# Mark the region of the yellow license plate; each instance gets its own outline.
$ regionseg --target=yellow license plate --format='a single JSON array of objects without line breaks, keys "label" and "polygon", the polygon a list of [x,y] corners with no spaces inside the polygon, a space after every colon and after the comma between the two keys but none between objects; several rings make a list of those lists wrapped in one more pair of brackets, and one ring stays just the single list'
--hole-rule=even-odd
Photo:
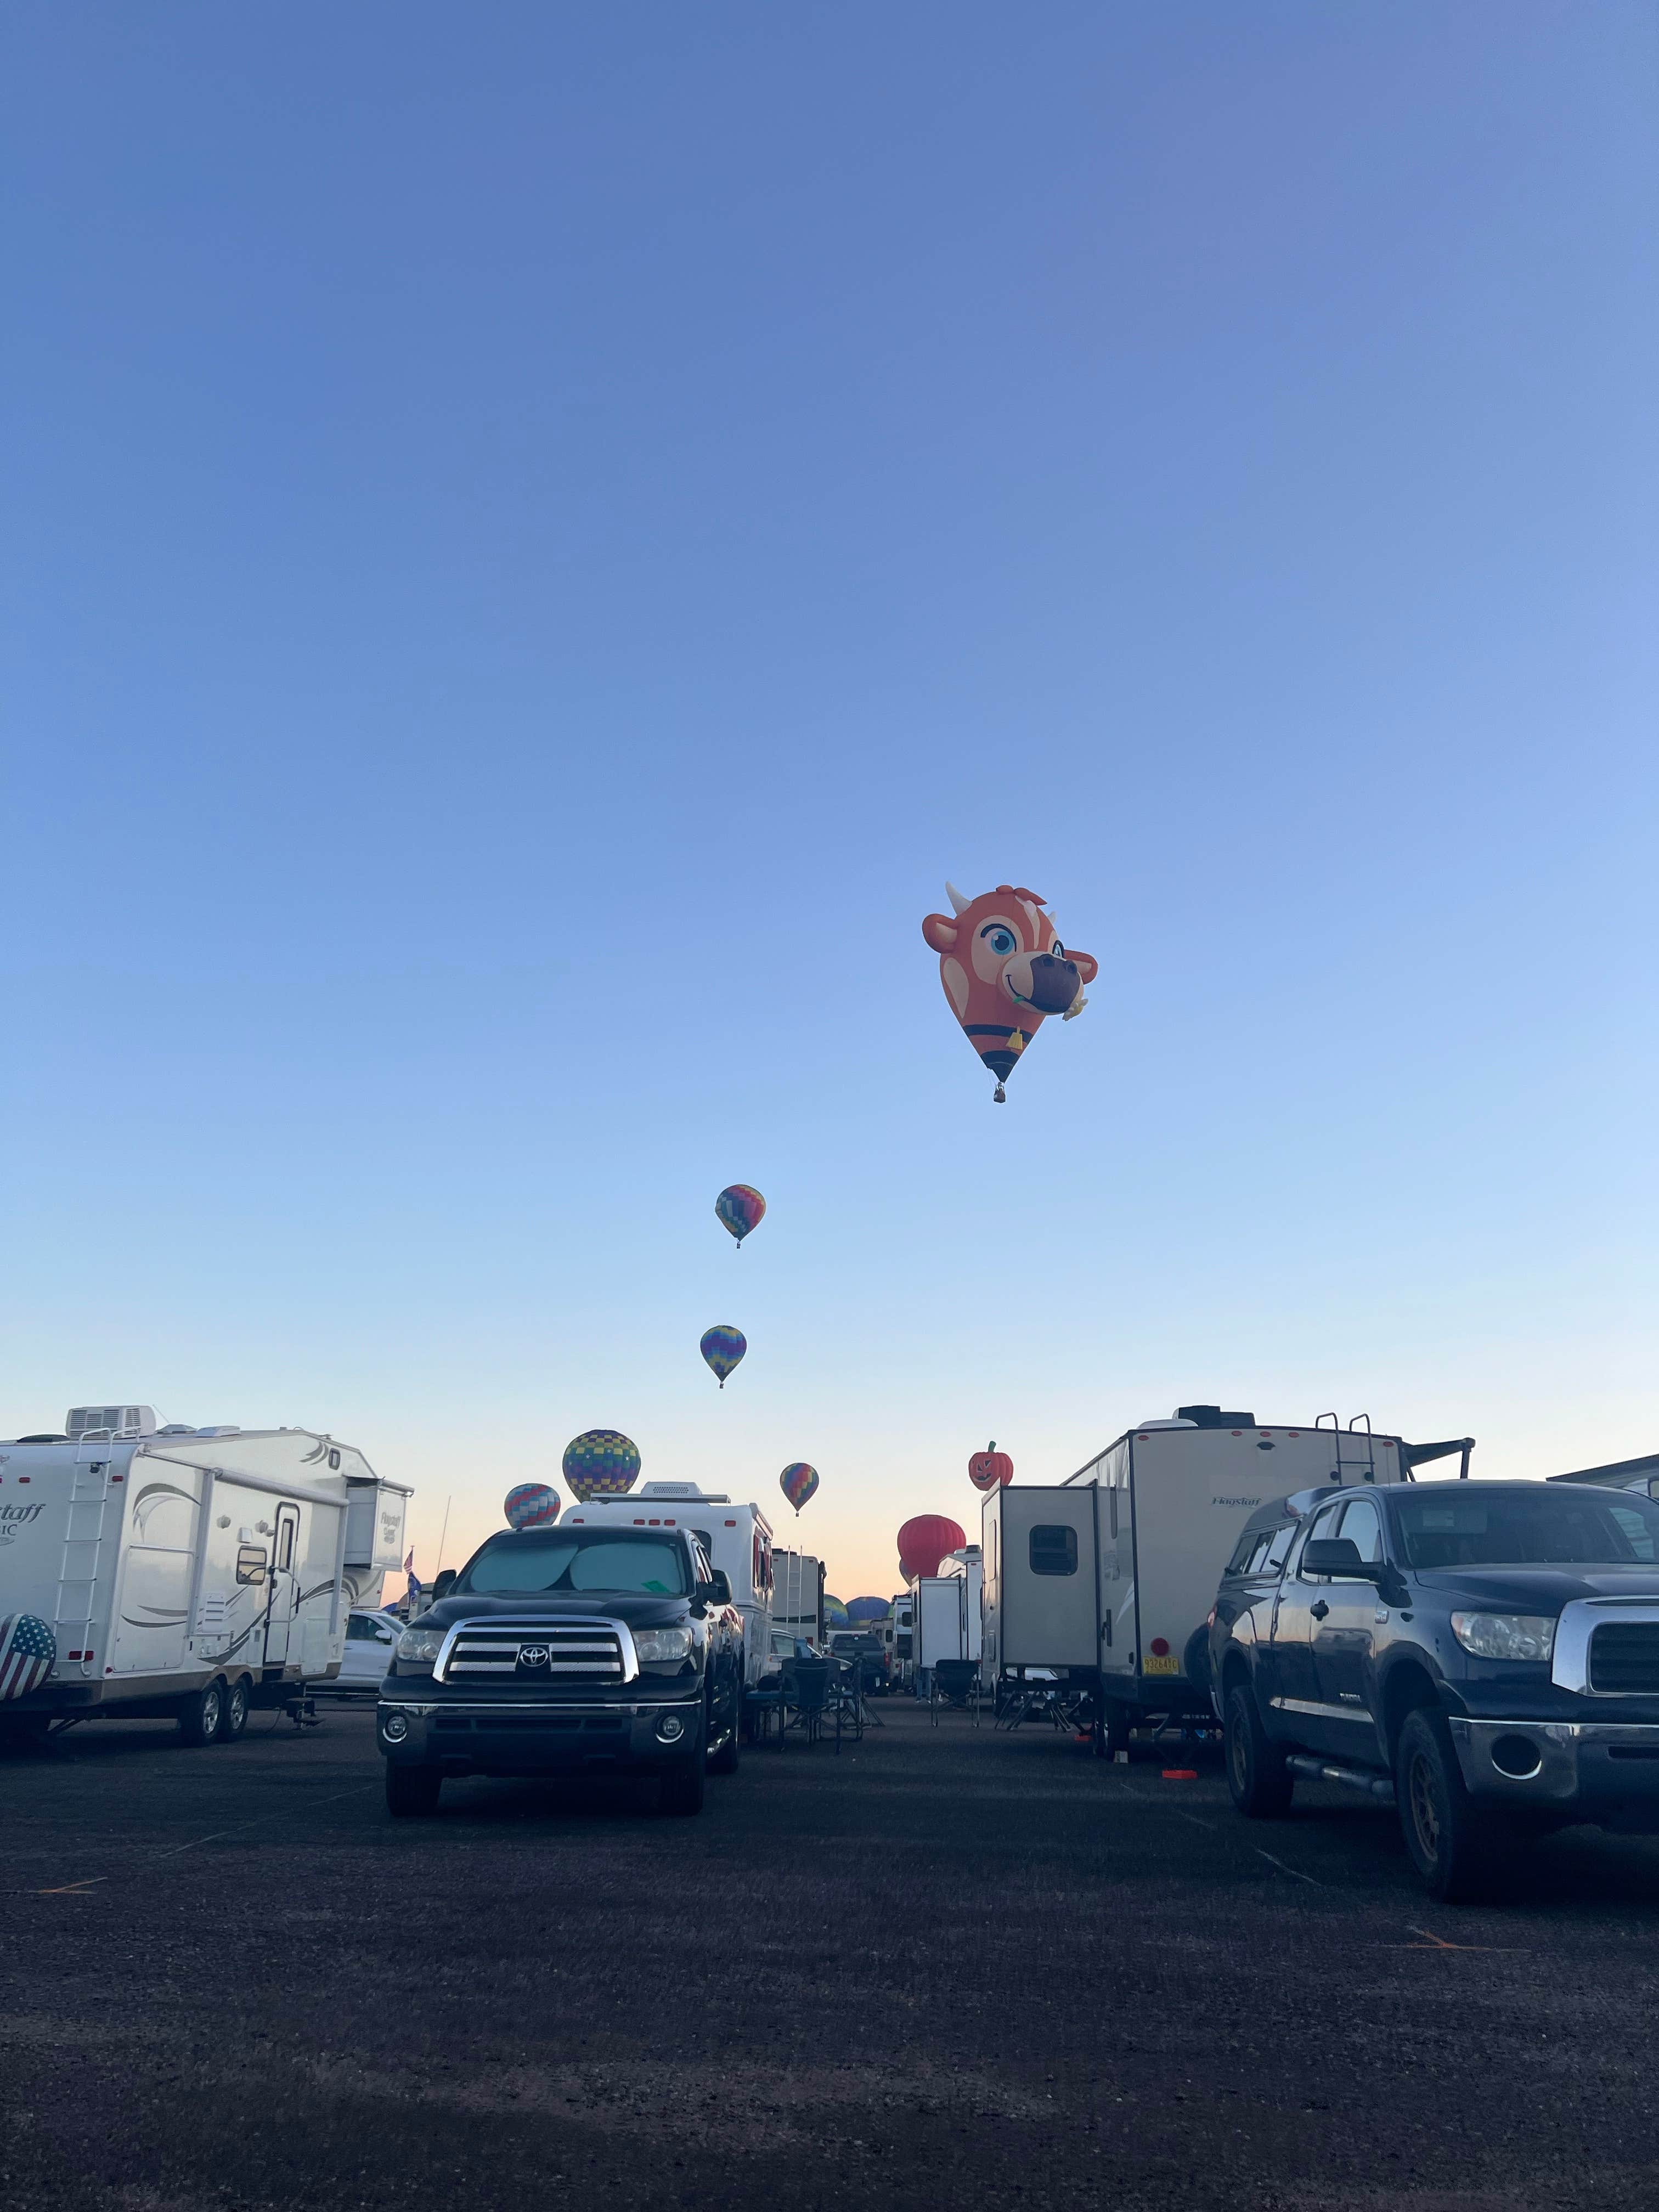
[{"label": "yellow license plate", "polygon": [[1171,1675],[1178,1674],[1180,1670],[1178,1659],[1173,1653],[1164,1656],[1147,1655],[1143,1661],[1141,1670],[1143,1674]]}]

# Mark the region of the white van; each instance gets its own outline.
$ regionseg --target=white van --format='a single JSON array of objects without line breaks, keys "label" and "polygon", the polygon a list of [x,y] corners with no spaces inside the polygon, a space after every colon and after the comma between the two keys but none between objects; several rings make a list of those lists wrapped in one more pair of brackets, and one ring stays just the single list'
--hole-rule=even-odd
[{"label": "white van", "polygon": [[574,1506],[562,1518],[567,1525],[619,1525],[689,1528],[700,1539],[713,1566],[725,1573],[744,1620],[744,1686],[753,1686],[769,1668],[773,1611],[774,1559],[771,1527],[759,1504],[736,1503],[724,1494],[706,1494],[693,1482],[655,1481],[642,1485],[638,1492],[618,1498],[597,1498]]},{"label": "white van", "polygon": [[1061,1486],[1005,1486],[985,1499],[986,1638],[981,1673],[988,1683],[1010,1684],[1033,1672],[1085,1684],[1103,1694],[1104,1740],[1115,1748],[1138,1719],[1156,1715],[1212,1719],[1206,1626],[1222,1571],[1249,1514],[1267,1499],[1316,1486],[1400,1482],[1423,1460],[1462,1449],[1466,1468],[1471,1440],[1416,1448],[1355,1422],[1344,1429],[1331,1414],[1309,1424],[1260,1425],[1252,1414],[1196,1405],[1126,1432]]},{"label": "white van", "polygon": [[33,1615],[50,1629],[56,1652],[45,1680],[0,1706],[0,1728],[40,1733],[57,1720],[175,1716],[188,1740],[202,1744],[239,1735],[252,1707],[283,1705],[305,1684],[331,1680],[340,1668],[347,1613],[357,1603],[377,1603],[382,1577],[401,1558],[409,1489],[378,1479],[361,1453],[319,1432],[158,1426],[149,1407],[74,1408],[63,1434],[0,1443],[0,1616]]}]

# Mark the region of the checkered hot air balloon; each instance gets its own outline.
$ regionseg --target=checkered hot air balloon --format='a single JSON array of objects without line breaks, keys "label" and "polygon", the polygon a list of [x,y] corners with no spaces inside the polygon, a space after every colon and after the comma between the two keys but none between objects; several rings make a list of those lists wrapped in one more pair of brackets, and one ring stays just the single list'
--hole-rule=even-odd
[{"label": "checkered hot air balloon", "polygon": [[736,1239],[739,1249],[744,1237],[757,1227],[766,1212],[766,1201],[757,1189],[745,1184],[735,1184],[722,1189],[715,1202],[715,1211],[721,1223]]},{"label": "checkered hot air balloon", "polygon": [[641,1459],[637,1446],[622,1432],[599,1428],[579,1435],[566,1447],[561,1469],[576,1499],[585,1503],[595,1496],[620,1496],[627,1493],[640,1473]]},{"label": "checkered hot air balloon", "polygon": [[515,1530],[547,1527],[556,1522],[562,1503],[556,1491],[546,1483],[531,1482],[514,1486],[506,1494],[503,1510],[509,1525]]},{"label": "checkered hot air balloon", "polygon": [[706,1331],[700,1340],[700,1352],[723,1389],[725,1381],[744,1358],[747,1348],[746,1339],[741,1330],[730,1324],[719,1324]]},{"label": "checkered hot air balloon", "polygon": [[817,1470],[808,1463],[796,1462],[786,1468],[780,1476],[780,1486],[786,1498],[798,1513],[817,1492],[820,1479]]},{"label": "checkered hot air balloon", "polygon": [[49,1626],[36,1617],[21,1613],[0,1620],[0,1702],[24,1696],[46,1680],[57,1659],[55,1640]]}]

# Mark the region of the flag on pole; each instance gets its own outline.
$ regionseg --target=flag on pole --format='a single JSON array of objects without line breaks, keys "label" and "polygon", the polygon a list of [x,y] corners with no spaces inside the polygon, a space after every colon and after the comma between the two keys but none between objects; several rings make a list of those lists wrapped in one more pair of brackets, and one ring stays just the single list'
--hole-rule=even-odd
[{"label": "flag on pole", "polygon": [[55,1640],[48,1626],[37,1617],[21,1613],[0,1620],[0,1702],[21,1697],[38,1687],[49,1676],[56,1659]]},{"label": "flag on pole", "polygon": [[406,1558],[404,1569],[407,1579],[406,1602],[412,1603],[422,1593],[422,1584],[414,1571],[414,1554],[412,1547]]}]

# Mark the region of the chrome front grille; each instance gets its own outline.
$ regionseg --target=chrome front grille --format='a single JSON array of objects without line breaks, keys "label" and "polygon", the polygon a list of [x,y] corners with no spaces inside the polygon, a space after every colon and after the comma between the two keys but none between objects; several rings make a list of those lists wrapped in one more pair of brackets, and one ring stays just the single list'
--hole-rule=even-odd
[{"label": "chrome front grille", "polygon": [[1589,1687],[1595,1692],[1659,1693],[1659,1621],[1626,1622],[1607,1621],[1595,1626],[1589,1642]]},{"label": "chrome front grille", "polygon": [[532,1688],[538,1683],[611,1685],[631,1680],[638,1672],[632,1641],[624,1623],[600,1617],[557,1622],[499,1618],[459,1622],[449,1630],[433,1670],[438,1681],[497,1682]]}]

